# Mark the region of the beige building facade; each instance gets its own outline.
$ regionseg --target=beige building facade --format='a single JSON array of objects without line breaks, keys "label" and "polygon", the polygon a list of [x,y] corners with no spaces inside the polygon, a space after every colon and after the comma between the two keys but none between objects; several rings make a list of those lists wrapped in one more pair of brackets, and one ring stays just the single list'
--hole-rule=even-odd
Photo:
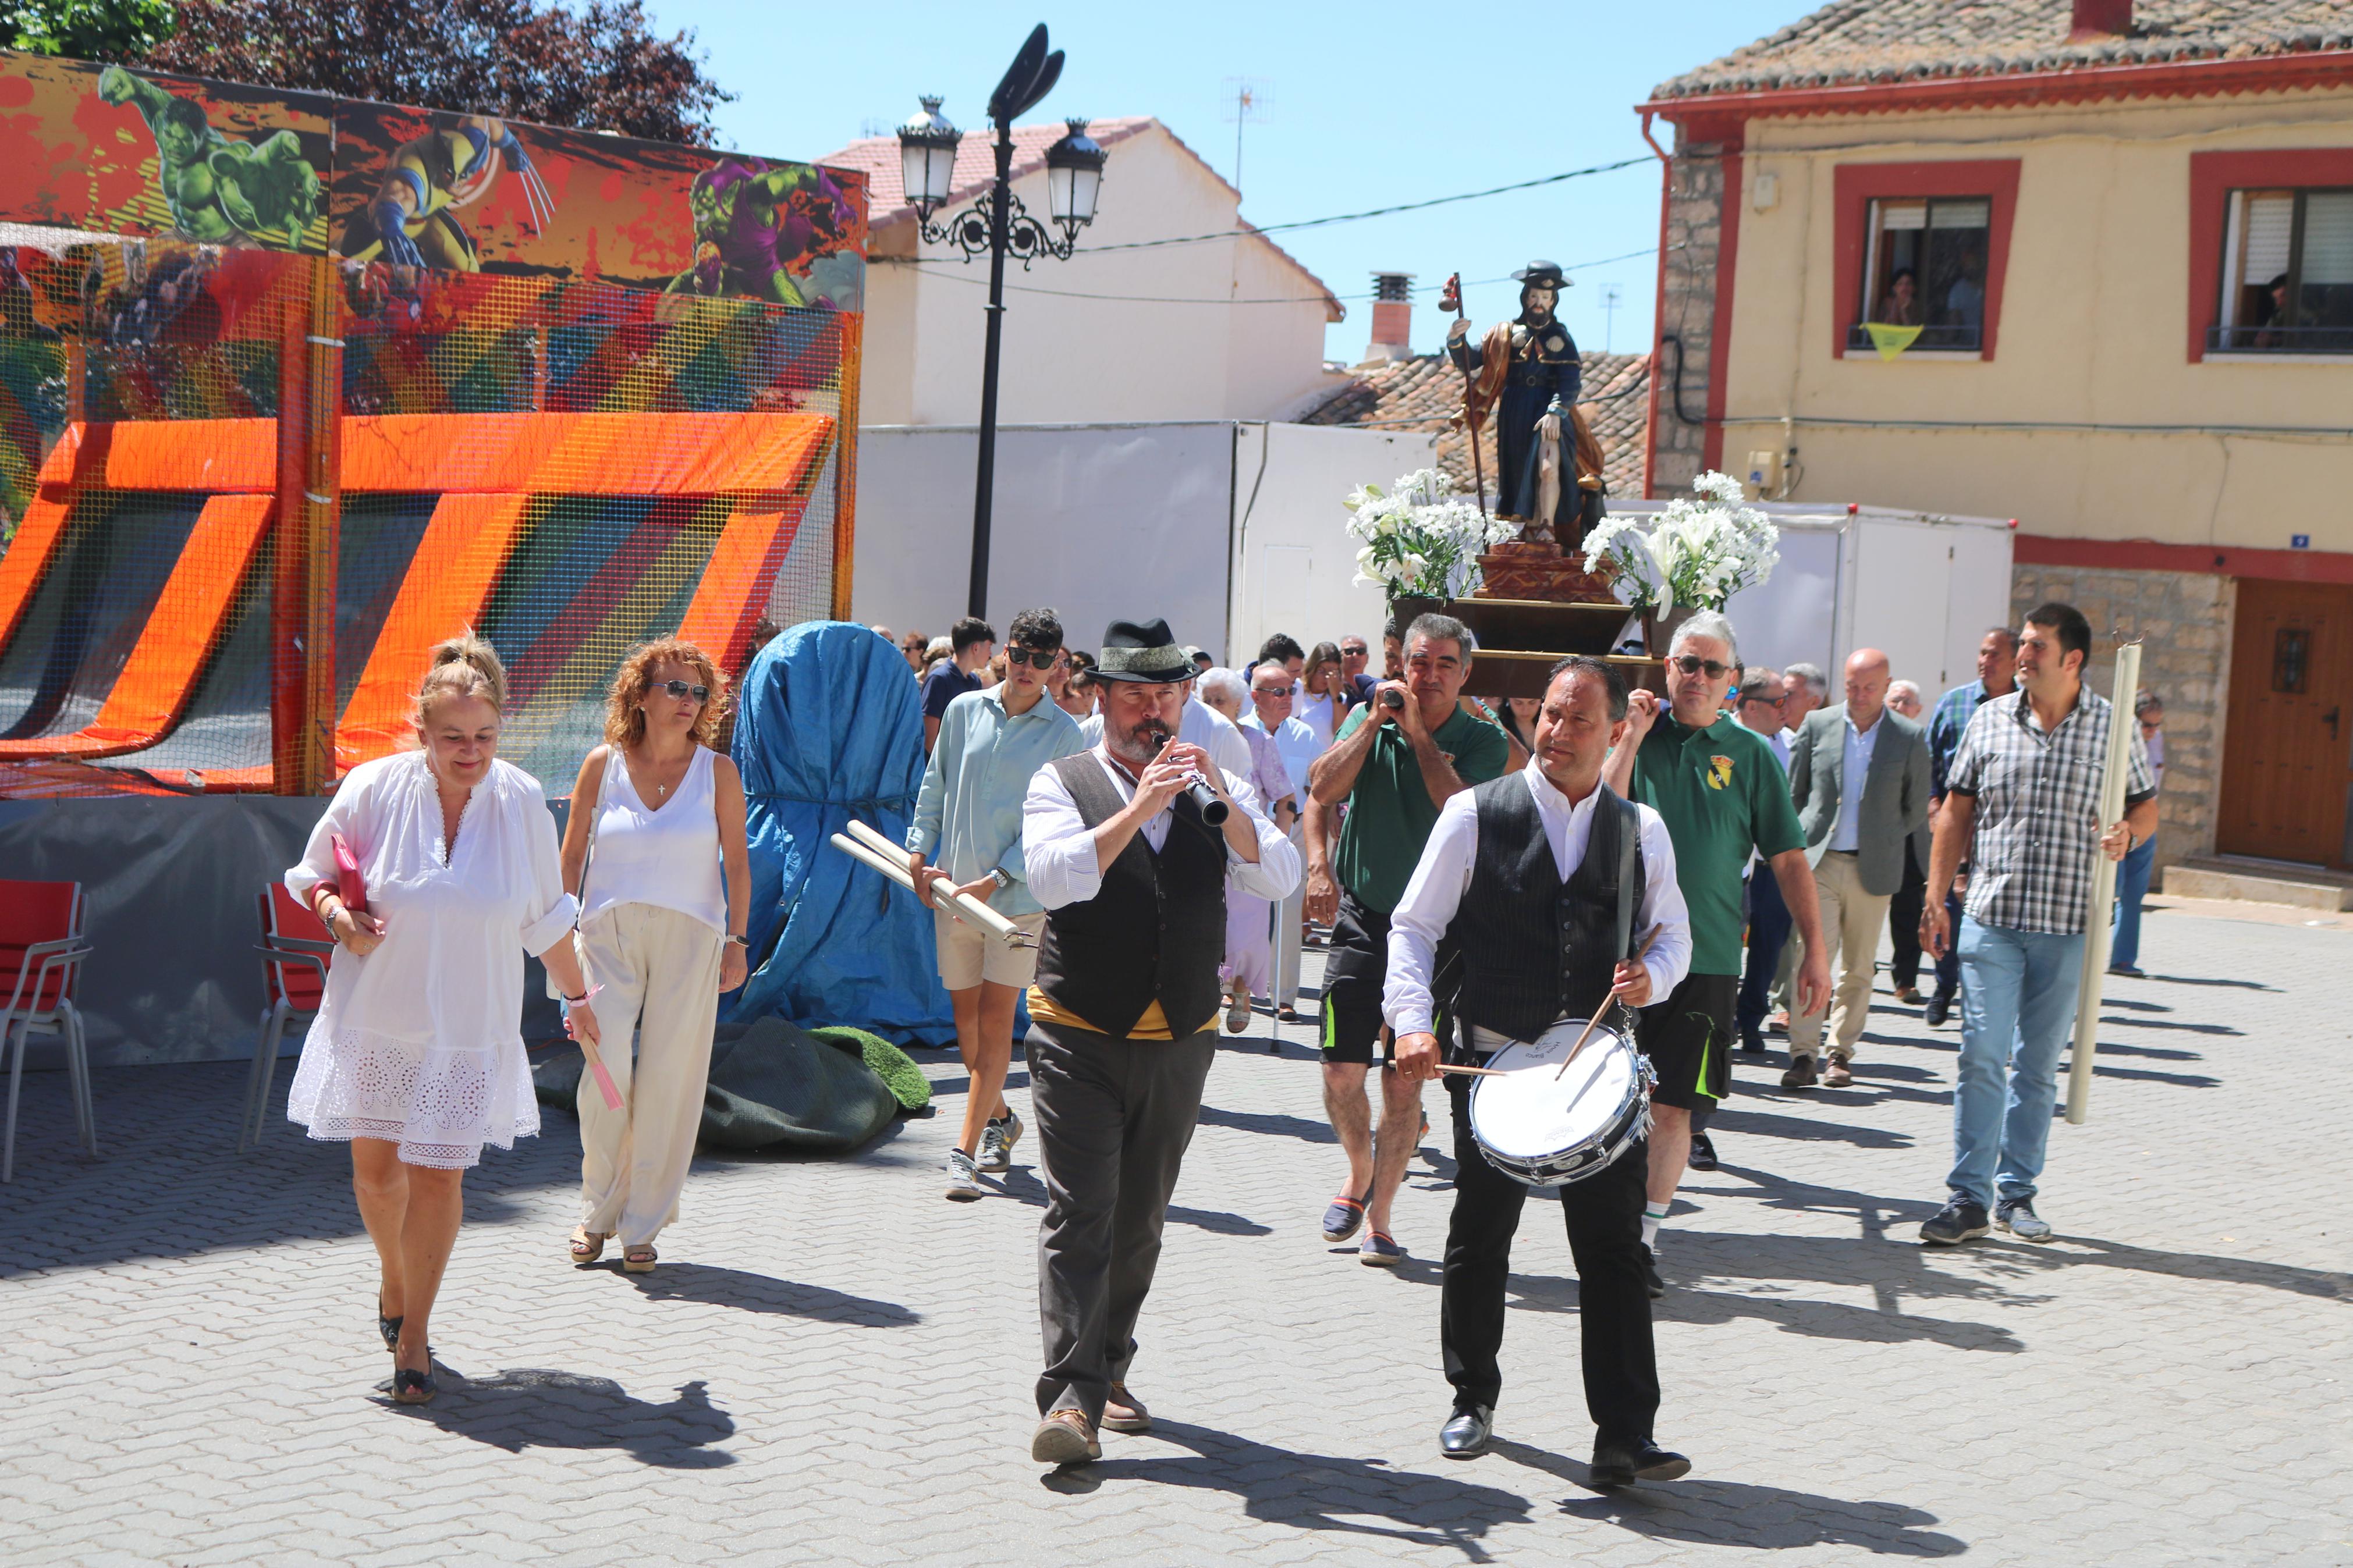
[{"label": "beige building facade", "polygon": [[1764,495],[2016,518],[2015,608],[2056,597],[2077,603],[2095,627],[2094,681],[2103,687],[2116,640],[2145,641],[2144,684],[2167,704],[2163,862],[2217,853],[2353,868],[2353,16],[2344,7],[2253,0],[2175,5],[2014,0],[1962,7],[1889,3],[1833,7],[1655,91],[1644,121],[1673,127],[1664,161],[1662,285],[1648,487],[1669,494],[1705,466],[1748,475]]}]

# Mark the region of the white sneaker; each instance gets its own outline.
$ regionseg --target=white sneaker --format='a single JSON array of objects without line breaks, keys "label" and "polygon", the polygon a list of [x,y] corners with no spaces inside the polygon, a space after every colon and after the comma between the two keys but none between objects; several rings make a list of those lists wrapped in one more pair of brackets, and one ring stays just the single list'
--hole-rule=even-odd
[{"label": "white sneaker", "polygon": [[1005,1173],[1011,1169],[1010,1152],[1024,1130],[1018,1117],[1008,1109],[1006,1118],[985,1123],[976,1168],[987,1173]]},{"label": "white sneaker", "polygon": [[950,1200],[963,1202],[976,1201],[985,1194],[976,1178],[977,1170],[974,1158],[959,1148],[950,1150],[946,1162],[944,1196]]}]

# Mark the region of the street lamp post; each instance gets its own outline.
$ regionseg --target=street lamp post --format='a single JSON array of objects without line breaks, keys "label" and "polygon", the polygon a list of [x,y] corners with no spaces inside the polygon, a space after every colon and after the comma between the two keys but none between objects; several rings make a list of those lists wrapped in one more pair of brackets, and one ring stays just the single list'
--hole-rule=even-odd
[{"label": "street lamp post", "polygon": [[989,190],[964,211],[936,225],[931,220],[954,195],[953,165],[962,134],[940,114],[941,98],[923,97],[923,110],[901,128],[903,185],[924,241],[956,245],[968,260],[986,253],[990,262],[968,603],[971,616],[985,616],[989,555],[1005,265],[1008,254],[1020,259],[1026,270],[1040,254],[1067,260],[1073,253],[1077,230],[1092,221],[1105,154],[1085,132],[1086,121],[1069,120],[1066,133],[1046,152],[1050,217],[1060,238],[1029,215],[1010,189],[1013,121],[1045,97],[1060,77],[1064,55],[1047,48],[1047,29],[1041,23],[1031,34],[989,100],[988,115],[994,129],[994,175]]}]

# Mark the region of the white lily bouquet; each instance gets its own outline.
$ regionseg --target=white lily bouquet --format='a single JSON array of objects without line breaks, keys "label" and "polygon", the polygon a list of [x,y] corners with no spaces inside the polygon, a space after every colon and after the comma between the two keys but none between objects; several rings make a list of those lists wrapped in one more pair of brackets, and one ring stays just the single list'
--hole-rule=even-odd
[{"label": "white lily bouquet", "polygon": [[1444,477],[1431,467],[1399,477],[1387,491],[1368,482],[1347,496],[1350,533],[1365,542],[1357,552],[1356,585],[1381,585],[1390,600],[1408,595],[1449,600],[1472,595],[1482,583],[1478,556],[1517,533],[1517,524],[1490,518],[1472,501],[1452,494]]},{"label": "white lily bouquet", "polygon": [[1734,592],[1767,582],[1778,562],[1778,529],[1762,511],[1747,504],[1741,482],[1722,472],[1708,471],[1695,479],[1693,497],[1676,498],[1662,512],[1647,521],[1619,513],[1607,518],[1586,536],[1583,547],[1590,564],[1608,559],[1619,567],[1618,582],[1633,609],[1663,618],[1677,610],[1720,610]]}]

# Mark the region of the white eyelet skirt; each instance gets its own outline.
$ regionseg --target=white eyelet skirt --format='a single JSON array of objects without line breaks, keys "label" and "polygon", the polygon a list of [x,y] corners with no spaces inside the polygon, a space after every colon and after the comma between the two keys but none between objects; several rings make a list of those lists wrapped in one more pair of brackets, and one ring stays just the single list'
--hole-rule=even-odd
[{"label": "white eyelet skirt", "polygon": [[419,1044],[353,1028],[328,1033],[315,1022],[304,1046],[289,1098],[288,1116],[316,1140],[378,1139],[397,1143],[401,1162],[428,1168],[464,1169],[478,1164],[485,1143],[510,1150],[516,1138],[536,1136],[541,1123],[524,1051],[519,1038],[504,1046],[470,1047]]}]

